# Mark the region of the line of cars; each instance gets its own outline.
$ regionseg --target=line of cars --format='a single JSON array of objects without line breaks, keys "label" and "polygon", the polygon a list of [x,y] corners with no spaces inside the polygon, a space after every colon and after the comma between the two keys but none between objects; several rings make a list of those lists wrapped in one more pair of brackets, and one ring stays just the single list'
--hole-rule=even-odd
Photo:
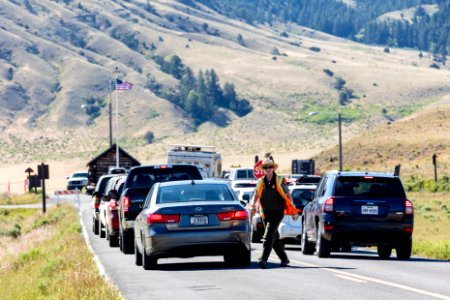
[{"label": "line of cars", "polygon": [[126,174],[110,174],[100,177],[92,196],[92,230],[102,238],[106,237],[111,247],[118,246],[125,255],[135,253],[135,265],[142,265],[144,269],[156,269],[158,259],[168,257],[187,257],[207,255],[222,255],[227,264],[250,265],[250,226],[247,212],[227,182],[222,180],[204,180],[196,166],[180,164],[175,165],[155,165],[134,167]]},{"label": "line of cars", "polygon": [[[124,254],[135,254],[135,263],[147,269],[156,269],[158,259],[169,257],[188,257],[206,255],[222,255],[227,264],[250,265],[250,242],[260,242],[264,228],[259,214],[250,216],[244,206],[251,198],[256,181],[240,181],[241,186],[225,180],[204,180],[196,167],[191,165],[153,165],[132,168],[127,174],[110,174],[102,176],[98,182],[92,196],[92,230],[102,238],[106,237],[111,247],[118,246]],[[289,187],[291,195],[301,217],[296,222],[289,216],[285,216],[278,230],[283,244],[293,243],[301,246],[303,254],[308,255],[315,253],[320,257],[329,257],[332,251],[351,251],[353,245],[377,246],[379,257],[385,259],[391,256],[392,250],[396,249],[397,259],[409,259],[411,255],[413,223],[413,209],[411,201],[407,199],[399,177],[390,174],[361,172],[335,172],[328,172],[323,176],[304,176],[293,181]],[[249,191],[239,199],[240,189]]]}]

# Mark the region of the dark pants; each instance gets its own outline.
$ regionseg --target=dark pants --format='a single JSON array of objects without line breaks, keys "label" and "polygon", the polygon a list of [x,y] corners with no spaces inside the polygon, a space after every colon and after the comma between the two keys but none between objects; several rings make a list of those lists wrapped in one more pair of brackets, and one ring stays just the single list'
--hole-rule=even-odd
[{"label": "dark pants", "polygon": [[265,230],[263,238],[263,252],[260,260],[267,262],[270,254],[273,248],[280,259],[283,262],[288,260],[287,254],[286,254],[279,238],[278,229],[279,225],[284,217],[283,210],[278,210],[274,211],[264,211],[265,218],[263,220],[265,226]]}]

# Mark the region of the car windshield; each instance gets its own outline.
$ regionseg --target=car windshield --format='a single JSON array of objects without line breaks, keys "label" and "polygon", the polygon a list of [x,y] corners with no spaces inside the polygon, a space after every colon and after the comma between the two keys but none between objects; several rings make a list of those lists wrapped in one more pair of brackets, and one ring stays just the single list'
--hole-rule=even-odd
[{"label": "car windshield", "polygon": [[177,185],[173,186],[161,187],[158,192],[156,204],[157,203],[190,202],[191,201],[235,201],[235,199],[230,191],[226,185],[212,184],[187,184],[183,185]]},{"label": "car windshield", "polygon": [[335,190],[335,196],[354,196],[375,198],[380,197],[398,197],[405,198],[406,196],[400,180],[398,178],[367,176],[342,176],[337,179]]},{"label": "car windshield", "polygon": [[74,173],[72,176],[72,178],[86,178],[88,177],[88,173]]},{"label": "car windshield", "polygon": [[137,172],[132,172],[128,175],[127,184],[129,188],[144,187],[151,187],[154,183],[159,182],[175,181],[180,180],[202,179],[201,176],[196,167],[186,166],[173,166],[175,167],[159,168],[150,168],[146,170],[144,169]]},{"label": "car windshield", "polygon": [[315,190],[313,189],[294,189],[293,191],[292,189],[291,196],[292,198],[295,206],[305,206],[308,202],[312,200]]},{"label": "car windshield", "polygon": [[236,183],[234,186],[234,188],[243,188],[252,187],[256,187],[256,183]]}]

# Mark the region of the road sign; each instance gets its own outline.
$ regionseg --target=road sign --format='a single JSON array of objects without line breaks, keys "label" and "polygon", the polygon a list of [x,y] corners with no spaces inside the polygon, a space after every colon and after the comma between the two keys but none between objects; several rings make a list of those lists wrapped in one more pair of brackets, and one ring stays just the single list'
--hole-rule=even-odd
[{"label": "road sign", "polygon": [[254,169],[254,174],[255,178],[259,179],[260,178],[264,176],[264,171],[258,167],[262,165],[262,160],[259,160],[259,162],[258,160],[254,166],[253,171]]}]

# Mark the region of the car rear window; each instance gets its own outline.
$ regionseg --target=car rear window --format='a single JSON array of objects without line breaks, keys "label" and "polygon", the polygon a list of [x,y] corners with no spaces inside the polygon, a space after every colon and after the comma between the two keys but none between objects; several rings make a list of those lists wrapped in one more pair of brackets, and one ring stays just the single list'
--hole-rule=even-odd
[{"label": "car rear window", "polygon": [[179,166],[173,165],[175,166],[150,167],[146,168],[139,168],[139,169],[130,171],[130,173],[127,178],[127,188],[146,187],[151,187],[154,183],[158,182],[162,182],[183,180],[202,179],[199,170],[194,166]]},{"label": "car rear window", "polygon": [[252,187],[256,187],[256,183],[237,183],[233,186],[236,188],[243,188]]},{"label": "car rear window", "polygon": [[342,176],[337,178],[335,190],[335,196],[355,196],[375,198],[384,197],[406,197],[401,181],[397,178],[370,176]]},{"label": "car rear window", "polygon": [[237,170],[236,177],[238,179],[250,179],[254,178],[254,175],[253,170]]},{"label": "car rear window", "polygon": [[180,185],[163,187],[162,186],[158,192],[156,203],[190,202],[193,201],[235,201],[235,199],[230,191],[226,185],[208,184],[187,184],[185,185]]},{"label": "car rear window", "polygon": [[291,191],[291,196],[295,206],[304,206],[312,199],[315,192],[315,190],[313,189],[295,189]]}]

